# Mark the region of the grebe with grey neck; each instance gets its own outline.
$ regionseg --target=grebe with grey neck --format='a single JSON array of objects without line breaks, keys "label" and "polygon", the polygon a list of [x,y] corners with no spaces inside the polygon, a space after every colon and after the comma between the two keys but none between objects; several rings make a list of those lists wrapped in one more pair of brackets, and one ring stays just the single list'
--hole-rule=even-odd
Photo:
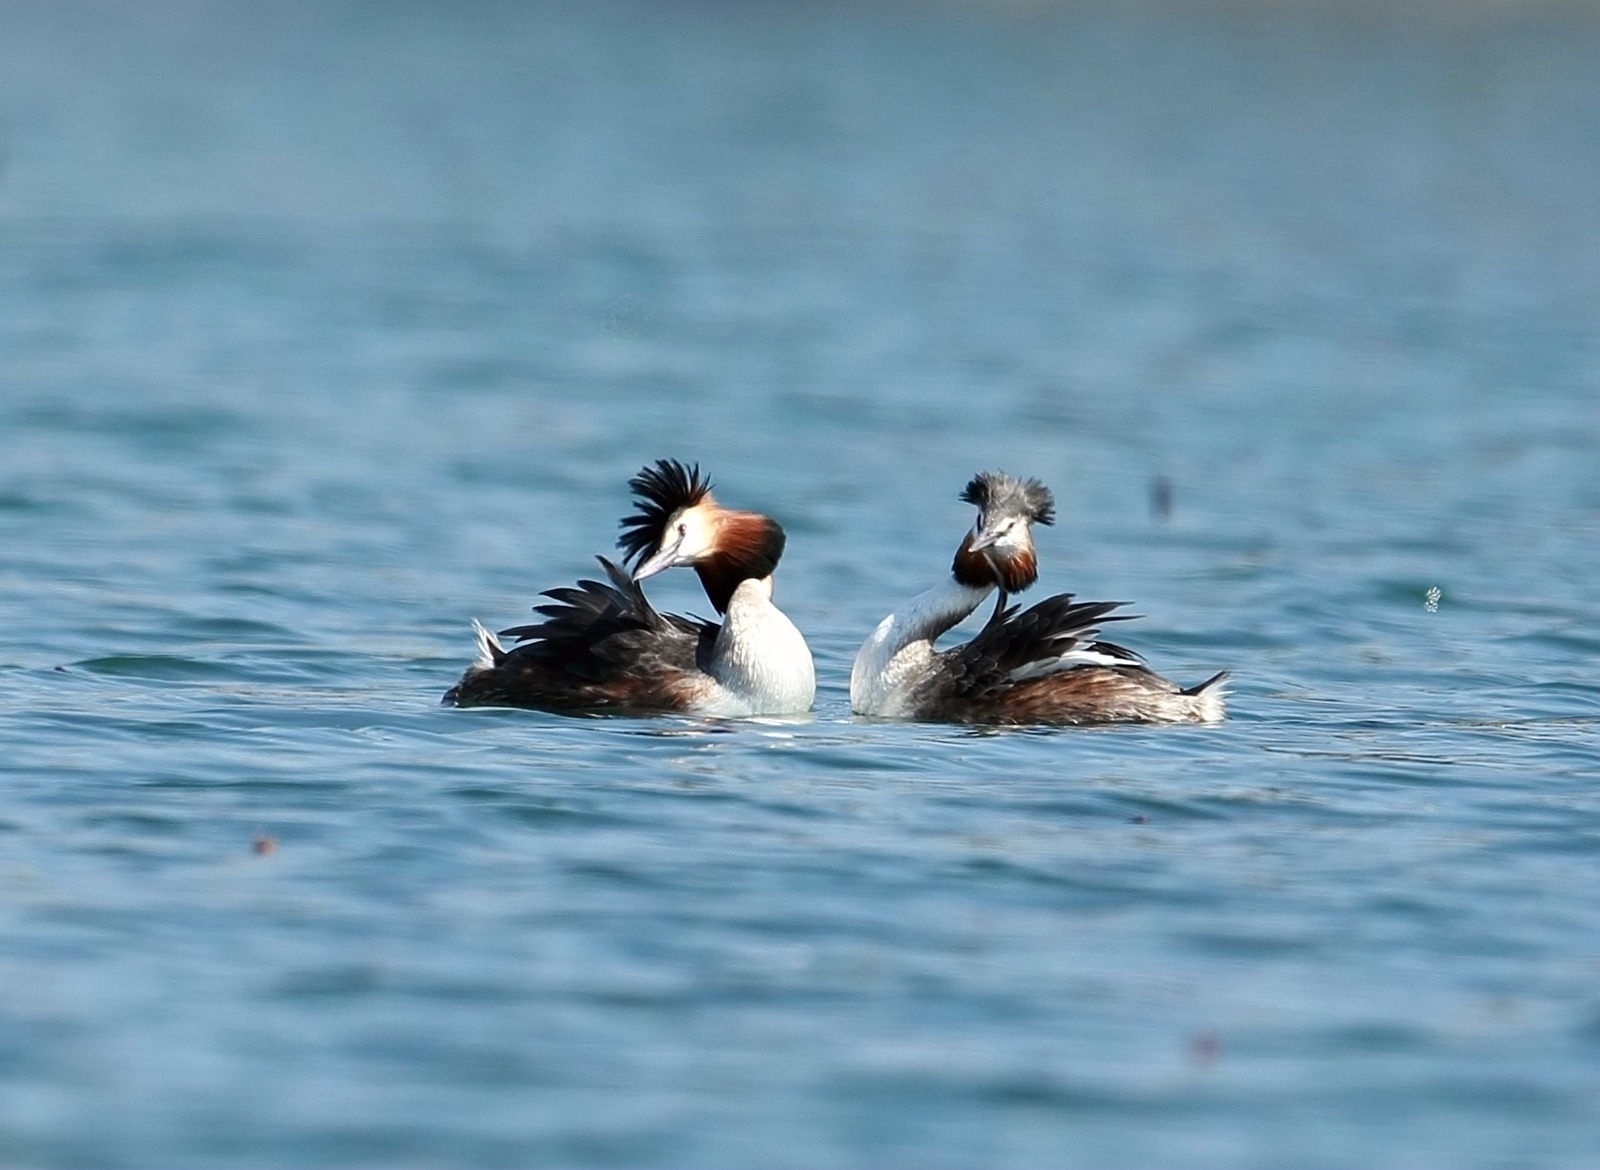
[{"label": "grebe with grey neck", "polygon": [[[1218,722],[1224,717],[1224,671],[1192,688],[1182,688],[1150,670],[1133,651],[1097,638],[1101,624],[1132,619],[1113,613],[1123,602],[1077,602],[1070,593],[1052,596],[1024,611],[1008,604],[1010,595],[1032,586],[1039,573],[1031,526],[1054,523],[1054,501],[1048,489],[1036,479],[1018,480],[1002,472],[982,472],[971,480],[960,497],[980,510],[958,549],[949,576],[881,621],[859,650],[852,669],[851,704],[857,714],[891,718],[981,724],[1091,724],[1125,722]],[[970,642],[935,652],[934,641],[973,612],[998,588],[999,596],[989,621]]]}]

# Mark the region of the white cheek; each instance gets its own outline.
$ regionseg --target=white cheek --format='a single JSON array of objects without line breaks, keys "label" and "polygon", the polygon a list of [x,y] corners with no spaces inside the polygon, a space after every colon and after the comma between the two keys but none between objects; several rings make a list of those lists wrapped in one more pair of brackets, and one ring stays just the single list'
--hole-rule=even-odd
[{"label": "white cheek", "polygon": [[679,548],[679,558],[695,558],[702,557],[713,551],[710,526],[692,520],[685,523],[685,532]]}]

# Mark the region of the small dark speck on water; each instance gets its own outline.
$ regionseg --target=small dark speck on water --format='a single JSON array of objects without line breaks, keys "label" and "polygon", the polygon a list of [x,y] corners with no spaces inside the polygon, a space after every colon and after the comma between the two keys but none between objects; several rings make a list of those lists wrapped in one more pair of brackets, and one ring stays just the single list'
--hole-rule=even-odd
[{"label": "small dark speck on water", "polygon": [[1196,1033],[1191,1039],[1189,1045],[1189,1053],[1192,1060],[1199,1064],[1206,1065],[1213,1063],[1219,1058],[1222,1046],[1219,1035],[1213,1030],[1206,1029]]},{"label": "small dark speck on water", "polygon": [[252,853],[259,856],[265,856],[274,853],[277,847],[276,839],[270,835],[258,832],[252,839],[251,846]]},{"label": "small dark speck on water", "polygon": [[1128,818],[1128,822],[1134,824],[1146,824],[1150,823],[1150,817],[1145,814],[1137,814]]},{"label": "small dark speck on water", "polygon": [[1151,485],[1150,502],[1152,517],[1158,521],[1164,522],[1170,519],[1174,504],[1174,494],[1172,481],[1163,475],[1155,478]]}]

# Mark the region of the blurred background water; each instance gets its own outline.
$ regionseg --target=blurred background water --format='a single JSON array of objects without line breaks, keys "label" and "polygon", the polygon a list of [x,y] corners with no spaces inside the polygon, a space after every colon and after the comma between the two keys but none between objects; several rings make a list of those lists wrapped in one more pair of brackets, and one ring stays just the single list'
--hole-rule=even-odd
[{"label": "blurred background water", "polygon": [[[1354,1166],[1569,1167],[1595,1164],[1600,1090],[1599,709],[1600,14],[1585,3],[412,4],[0,3],[0,1161],[10,1165]],[[791,533],[778,597],[813,642],[821,685],[815,718],[793,722],[599,721],[435,706],[471,655],[469,617],[505,627],[611,547],[631,472],[662,455],[704,462],[728,503],[771,510]],[[1123,639],[1182,682],[1234,669],[1233,717],[1224,727],[990,734],[853,721],[845,689],[853,650],[884,612],[941,577],[971,513],[954,495],[980,467],[1040,476],[1058,493],[1061,523],[1041,533],[1042,589],[1138,603]],[[689,573],[650,583],[663,608],[705,609]]]}]

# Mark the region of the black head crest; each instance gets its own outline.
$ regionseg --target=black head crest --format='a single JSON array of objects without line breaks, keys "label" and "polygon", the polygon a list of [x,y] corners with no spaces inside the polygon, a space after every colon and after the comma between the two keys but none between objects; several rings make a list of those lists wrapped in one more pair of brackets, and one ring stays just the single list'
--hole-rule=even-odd
[{"label": "black head crest", "polygon": [[1053,525],[1055,519],[1053,495],[1043,483],[1033,477],[1019,481],[1002,471],[992,472],[978,472],[959,496],[963,501],[978,507],[985,516],[1009,513],[1024,517],[1031,523]]},{"label": "black head crest", "polygon": [[661,459],[652,466],[647,465],[628,482],[636,498],[639,511],[622,519],[618,525],[624,530],[617,542],[627,560],[640,561],[658,545],[667,521],[679,510],[698,504],[708,496],[712,486],[709,478],[702,474],[697,464],[687,465],[675,460]]}]

